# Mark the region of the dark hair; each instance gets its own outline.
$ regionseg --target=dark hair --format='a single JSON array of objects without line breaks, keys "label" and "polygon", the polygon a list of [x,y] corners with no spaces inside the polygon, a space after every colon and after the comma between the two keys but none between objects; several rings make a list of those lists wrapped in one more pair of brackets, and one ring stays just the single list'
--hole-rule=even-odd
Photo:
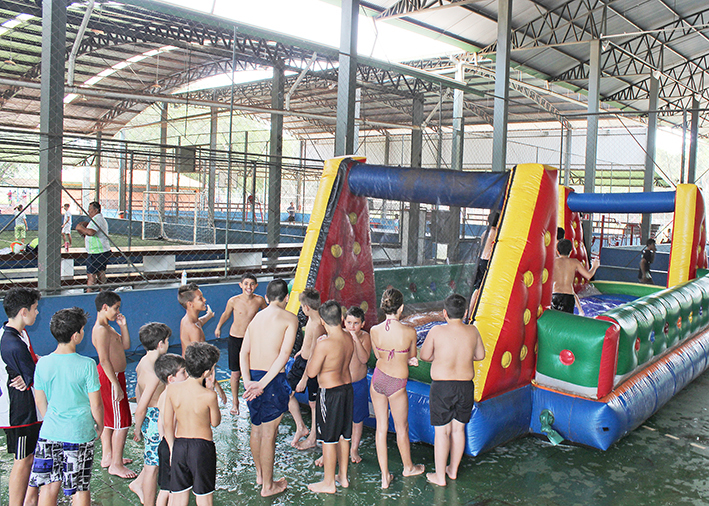
[{"label": "dark hair", "polygon": [[187,308],[187,303],[193,300],[195,296],[196,291],[199,290],[199,286],[195,282],[191,282],[185,285],[181,285],[178,290],[178,301],[183,308]]},{"label": "dark hair", "polygon": [[342,307],[337,301],[333,300],[328,300],[320,306],[318,312],[323,321],[330,326],[334,326],[341,325],[342,321]]},{"label": "dark hair", "polygon": [[288,287],[286,282],[280,278],[276,278],[269,283],[267,287],[266,296],[269,302],[283,302],[288,294]]},{"label": "dark hair", "polygon": [[159,343],[170,337],[172,333],[170,327],[163,323],[155,322],[151,322],[142,326],[139,330],[139,338],[141,343],[146,350],[147,351],[151,351],[157,349]]},{"label": "dark hair", "polygon": [[89,203],[89,207],[93,206],[100,214],[101,211],[101,206],[98,201],[94,201]]},{"label": "dark hair", "polygon": [[461,319],[465,316],[466,308],[467,308],[466,301],[464,297],[458,294],[452,294],[444,300],[444,307],[450,319]]},{"label": "dark hair", "polygon": [[500,210],[493,210],[489,213],[488,218],[488,223],[490,227],[497,227],[499,219],[500,214]]},{"label": "dark hair", "polygon": [[177,373],[182,368],[186,366],[184,358],[179,355],[170,353],[167,353],[157,358],[154,365],[155,374],[161,382],[167,384],[168,377]]},{"label": "dark hair", "polygon": [[95,299],[96,310],[100,312],[104,304],[108,306],[109,308],[114,306],[116,303],[121,301],[121,297],[115,292],[110,290],[106,290],[99,292]]},{"label": "dark hair", "polygon": [[572,244],[570,240],[568,239],[562,239],[558,241],[557,246],[557,251],[560,255],[565,256],[569,255],[572,251]]},{"label": "dark hair", "polygon": [[361,320],[363,324],[365,320],[365,313],[363,309],[358,306],[354,306],[350,308],[346,311],[346,316],[352,316]]},{"label": "dark hair", "polygon": [[557,227],[557,241],[560,240],[564,239],[565,235],[565,229],[562,227]]},{"label": "dark hair", "polygon": [[80,331],[87,324],[88,315],[84,310],[78,307],[71,307],[73,308],[64,309],[57,311],[52,317],[50,321],[50,330],[58,343],[69,343],[73,335]]},{"label": "dark hair", "polygon": [[387,288],[382,295],[380,306],[386,315],[395,314],[398,309],[402,306],[404,302],[403,295],[400,291],[394,288]]},{"label": "dark hair", "polygon": [[646,246],[648,246],[656,244],[656,243],[655,239],[651,238],[649,238],[646,243]]},{"label": "dark hair", "polygon": [[242,282],[248,279],[252,279],[254,282],[258,283],[258,281],[255,275],[251,272],[247,272],[242,275],[241,282]]},{"label": "dark hair", "polygon": [[305,305],[316,311],[321,307],[321,300],[320,293],[318,290],[309,287],[304,289],[299,296],[299,300],[302,305]]},{"label": "dark hair", "polygon": [[34,303],[39,301],[41,297],[41,293],[37,290],[33,288],[20,287],[16,287],[10,289],[6,294],[3,300],[3,305],[7,318],[14,318],[23,308],[30,309]]},{"label": "dark hair", "polygon": [[218,362],[220,355],[219,349],[213,345],[203,342],[194,342],[187,347],[185,351],[185,364],[186,370],[189,376],[195,378],[201,377],[204,372],[209,370]]}]

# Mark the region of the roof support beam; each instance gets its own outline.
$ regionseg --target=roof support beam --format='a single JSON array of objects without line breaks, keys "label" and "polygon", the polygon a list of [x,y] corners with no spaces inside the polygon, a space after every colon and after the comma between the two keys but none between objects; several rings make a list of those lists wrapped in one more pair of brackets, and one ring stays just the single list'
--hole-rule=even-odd
[{"label": "roof support beam", "polygon": [[[659,82],[656,75],[652,74],[650,78],[649,103],[648,107],[650,112],[648,116],[646,153],[645,168],[643,183],[643,192],[653,192],[654,183],[656,146],[657,120],[657,109],[659,93]],[[641,239],[644,244],[649,239],[652,220],[652,214],[643,212],[641,224]]]},{"label": "roof support beam", "polygon": [[507,130],[508,120],[510,46],[511,32],[512,0],[498,0],[498,31],[497,36],[498,48],[495,65],[495,85],[494,108],[493,141],[492,172],[503,172],[506,168]]},{"label": "roof support beam", "polygon": [[[590,68],[588,86],[588,110],[586,142],[585,171],[584,192],[588,194],[595,193],[595,181],[597,150],[598,124],[599,120],[598,116],[600,100],[599,90],[600,86],[600,79],[601,41],[597,39],[589,42],[590,56]],[[592,229],[593,219],[591,215],[588,221],[583,221],[584,240],[590,241],[592,236]],[[589,241],[587,246],[590,247]]]},{"label": "roof support beam", "polygon": [[336,134],[335,139],[335,150],[334,154],[336,157],[354,153],[355,92],[356,86],[357,60],[357,36],[359,9],[359,0],[343,0],[341,10],[341,29],[338,78]]}]

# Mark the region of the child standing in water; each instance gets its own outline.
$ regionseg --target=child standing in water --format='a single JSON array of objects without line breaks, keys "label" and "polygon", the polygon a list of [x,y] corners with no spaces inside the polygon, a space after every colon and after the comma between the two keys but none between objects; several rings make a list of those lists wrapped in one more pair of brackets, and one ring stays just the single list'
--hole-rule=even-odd
[{"label": "child standing in water", "polygon": [[359,463],[362,459],[358,451],[363,431],[364,420],[369,417],[369,391],[367,379],[367,364],[372,348],[370,335],[362,329],[365,319],[365,313],[360,307],[354,306],[347,311],[345,319],[345,327],[351,336],[354,344],[354,352],[350,364],[350,372],[352,380],[354,396],[352,438],[350,452],[350,458],[353,463]]}]

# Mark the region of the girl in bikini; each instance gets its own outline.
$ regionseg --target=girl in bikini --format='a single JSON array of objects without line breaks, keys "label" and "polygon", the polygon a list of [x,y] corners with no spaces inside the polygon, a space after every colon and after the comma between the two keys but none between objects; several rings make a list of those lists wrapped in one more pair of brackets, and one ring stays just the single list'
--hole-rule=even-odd
[{"label": "girl in bikini", "polygon": [[424,465],[414,465],[411,458],[408,419],[408,399],[406,388],[409,372],[408,365],[417,366],[416,330],[400,323],[399,319],[403,310],[403,294],[394,288],[389,288],[382,295],[381,306],[386,316],[385,321],[371,328],[370,335],[377,363],[372,377],[370,393],[376,419],[376,446],[378,460],[382,474],[382,488],[388,488],[393,476],[388,470],[387,433],[390,407],[397,436],[397,443],[404,467],[403,476],[413,476],[424,472]]}]

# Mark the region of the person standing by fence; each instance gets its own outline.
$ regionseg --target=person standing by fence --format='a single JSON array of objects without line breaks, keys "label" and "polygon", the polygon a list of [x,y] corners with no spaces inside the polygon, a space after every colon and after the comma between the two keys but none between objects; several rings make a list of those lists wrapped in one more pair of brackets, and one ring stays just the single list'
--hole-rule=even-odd
[{"label": "person standing by fence", "polygon": [[90,221],[77,224],[76,229],[85,239],[85,246],[88,256],[86,268],[87,274],[87,281],[88,291],[92,291],[92,286],[106,282],[107,280],[105,272],[110,255],[110,243],[108,237],[109,230],[107,222],[101,213],[101,205],[96,201],[89,203],[88,212]]}]

